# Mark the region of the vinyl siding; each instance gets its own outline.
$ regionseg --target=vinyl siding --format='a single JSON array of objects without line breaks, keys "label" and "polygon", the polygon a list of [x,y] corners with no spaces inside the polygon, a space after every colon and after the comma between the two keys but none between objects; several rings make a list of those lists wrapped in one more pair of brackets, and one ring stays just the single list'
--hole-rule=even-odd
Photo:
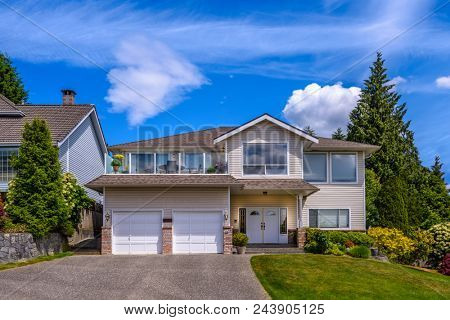
[{"label": "vinyl siding", "polygon": [[267,196],[259,195],[232,195],[230,200],[231,214],[231,222],[233,227],[237,230],[239,229],[239,208],[250,207],[279,207],[288,208],[288,229],[296,229],[297,196],[293,195],[265,195]]},{"label": "vinyl siding", "polygon": [[183,188],[168,188],[148,187],[142,188],[130,187],[118,188],[106,188],[105,193],[105,203],[104,205],[106,210],[123,209],[164,209],[164,218],[171,218],[173,209],[209,209],[228,210],[228,188],[197,188],[193,187]]},{"label": "vinyl siding", "polygon": [[[308,215],[309,209],[350,209],[350,228],[353,230],[365,230],[365,212],[364,189],[365,170],[364,167],[364,154],[360,151],[358,154],[358,182],[355,184],[314,184],[321,190],[308,197],[303,204],[302,219],[302,223],[305,227],[309,225],[309,217]],[[330,174],[330,170],[328,170],[328,174]]]},{"label": "vinyl siding", "polygon": [[243,148],[242,144],[246,142],[260,142],[264,143],[271,142],[288,142],[289,146],[288,155],[289,168],[288,172],[290,177],[302,178],[302,165],[301,146],[303,142],[303,139],[291,132],[277,126],[268,121],[264,121],[227,139],[227,150],[229,173],[237,178],[248,177],[255,178],[255,176],[242,176],[243,154]]},{"label": "vinyl siding", "polygon": [[[64,172],[71,172],[76,176],[80,185],[83,185],[104,173],[104,155],[101,149],[99,141],[91,118],[94,115],[92,115],[84,120],[81,124],[60,147],[60,160]],[[99,202],[103,201],[101,195],[97,192],[90,189],[86,188],[89,196]]]}]

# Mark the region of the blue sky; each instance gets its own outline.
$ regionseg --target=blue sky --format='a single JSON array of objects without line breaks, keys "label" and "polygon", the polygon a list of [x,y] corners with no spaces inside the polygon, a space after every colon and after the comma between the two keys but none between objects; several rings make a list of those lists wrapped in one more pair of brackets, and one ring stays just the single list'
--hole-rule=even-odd
[{"label": "blue sky", "polygon": [[339,126],[345,127],[348,113],[354,106],[377,50],[383,51],[389,73],[408,108],[407,118],[411,123],[423,162],[430,166],[435,154],[439,154],[445,165],[447,182],[450,182],[450,6],[444,1],[295,1],[154,1],[150,2],[32,1],[14,1],[0,0],[0,49],[11,56],[30,92],[30,103],[59,103],[61,87],[77,90],[77,103],[96,103],[108,144],[112,144],[160,135],[212,126],[240,124],[266,111],[300,127],[311,125],[320,135],[327,136]]}]

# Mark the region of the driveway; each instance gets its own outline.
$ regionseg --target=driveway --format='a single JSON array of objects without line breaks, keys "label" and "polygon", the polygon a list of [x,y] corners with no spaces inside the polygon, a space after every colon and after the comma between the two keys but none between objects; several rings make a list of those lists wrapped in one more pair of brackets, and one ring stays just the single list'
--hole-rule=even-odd
[{"label": "driveway", "polygon": [[162,299],[268,299],[267,295],[251,269],[249,255],[177,255],[169,256],[156,255],[152,256],[73,256],[23,267],[0,271],[0,299]]}]

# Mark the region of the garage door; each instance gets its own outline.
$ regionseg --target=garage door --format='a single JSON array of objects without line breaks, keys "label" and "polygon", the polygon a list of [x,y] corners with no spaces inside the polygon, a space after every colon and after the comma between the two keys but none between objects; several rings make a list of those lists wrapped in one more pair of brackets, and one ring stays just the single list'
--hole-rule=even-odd
[{"label": "garage door", "polygon": [[162,215],[161,211],[153,211],[141,212],[114,212],[112,221],[113,225],[113,254],[152,254],[161,253],[162,231]]},{"label": "garage door", "polygon": [[173,253],[223,253],[223,215],[221,211],[203,212],[186,212],[178,211],[173,213]]}]

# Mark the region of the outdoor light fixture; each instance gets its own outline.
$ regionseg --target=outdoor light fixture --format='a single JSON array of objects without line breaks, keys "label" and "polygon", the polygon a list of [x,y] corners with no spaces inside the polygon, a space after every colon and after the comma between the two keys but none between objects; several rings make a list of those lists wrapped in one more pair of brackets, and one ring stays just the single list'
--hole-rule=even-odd
[{"label": "outdoor light fixture", "polygon": [[105,218],[106,222],[109,222],[111,217],[110,212],[108,209],[105,215]]},{"label": "outdoor light fixture", "polygon": [[265,196],[269,193],[266,191],[264,191],[263,194]]}]

